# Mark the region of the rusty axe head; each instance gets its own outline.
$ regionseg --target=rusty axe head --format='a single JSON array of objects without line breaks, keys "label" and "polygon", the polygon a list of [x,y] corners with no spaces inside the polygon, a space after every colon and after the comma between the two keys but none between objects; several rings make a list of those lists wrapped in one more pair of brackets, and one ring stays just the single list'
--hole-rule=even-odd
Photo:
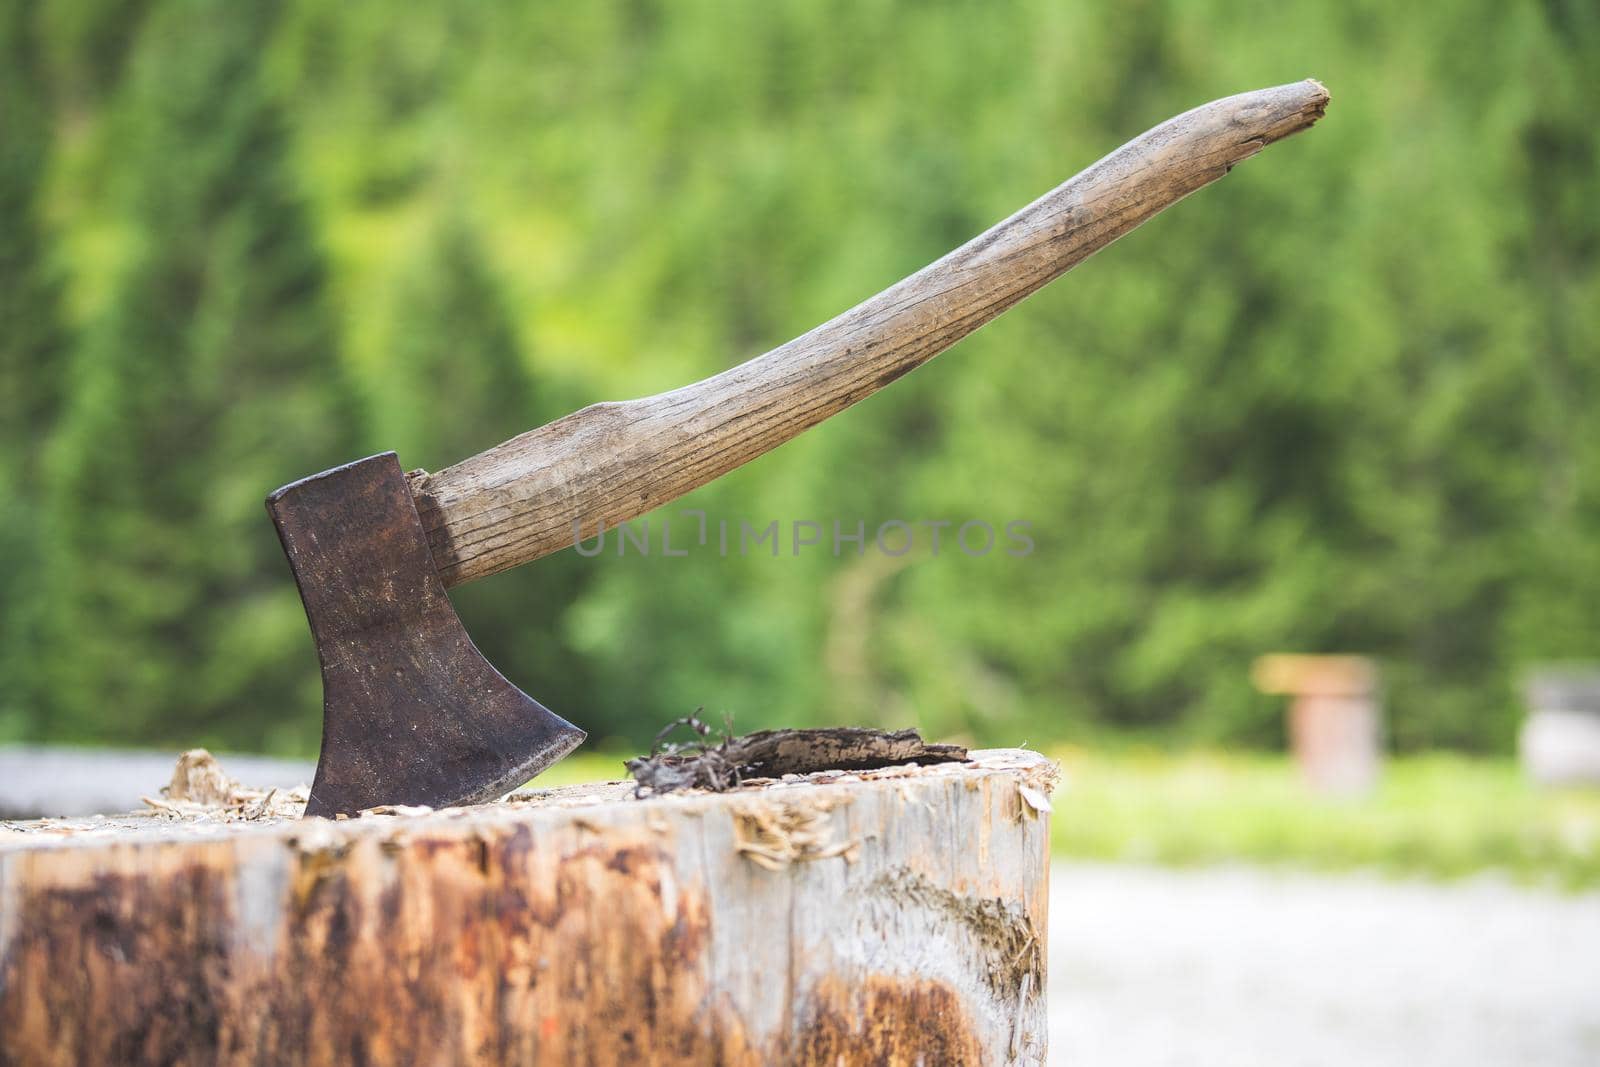
[{"label": "rusty axe head", "polygon": [[321,753],[305,814],[327,816],[390,803],[442,806],[490,800],[513,789],[571,752],[586,735],[512,685],[483,658],[467,635],[439,577],[407,481],[392,451],[283,486],[266,501],[297,582],[319,655],[324,691],[324,723]]}]

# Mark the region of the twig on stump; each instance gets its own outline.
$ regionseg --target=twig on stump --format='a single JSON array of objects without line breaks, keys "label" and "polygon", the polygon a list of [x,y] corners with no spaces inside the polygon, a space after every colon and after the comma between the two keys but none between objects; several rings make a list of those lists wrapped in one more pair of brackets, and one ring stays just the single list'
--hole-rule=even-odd
[{"label": "twig on stump", "polygon": [[[829,770],[863,770],[910,763],[925,764],[966,761],[968,751],[959,745],[925,743],[916,729],[889,731],[855,727],[764,730],[711,743],[712,728],[694,715],[670,723],[657,737],[650,754],[625,761],[625,766],[637,783],[637,795],[667,793],[688,788],[720,792],[738,787],[747,778],[771,778]],[[689,729],[697,739],[683,744],[668,741],[669,734],[681,727]]]}]

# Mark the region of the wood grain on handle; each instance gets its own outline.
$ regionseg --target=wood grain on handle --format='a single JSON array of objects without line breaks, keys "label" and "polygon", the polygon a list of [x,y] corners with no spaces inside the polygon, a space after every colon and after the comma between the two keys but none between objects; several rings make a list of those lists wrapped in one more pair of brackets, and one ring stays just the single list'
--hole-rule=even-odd
[{"label": "wood grain on handle", "polygon": [[666,503],[767,452],[909,372],[1104,246],[1275,141],[1311,126],[1324,114],[1329,95],[1319,83],[1311,80],[1223,98],[1187,112],[1143,134],[947,256],[795,340],[706,380],[657,396],[591,406],[436,473],[416,472],[411,484],[439,572],[447,587],[489,575],[573,545],[575,521],[591,538],[602,521],[607,529]]}]

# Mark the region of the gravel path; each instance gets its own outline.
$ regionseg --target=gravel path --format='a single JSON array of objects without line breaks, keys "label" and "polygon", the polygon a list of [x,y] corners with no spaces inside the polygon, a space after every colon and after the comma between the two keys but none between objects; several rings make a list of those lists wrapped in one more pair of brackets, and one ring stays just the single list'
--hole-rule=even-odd
[{"label": "gravel path", "polygon": [[1052,1064],[1149,1067],[1160,1065],[1424,1067],[1428,1065],[1515,1067],[1600,1066],[1600,894],[1568,896],[1484,880],[1452,885],[1399,883],[1361,876],[1327,877],[1236,869],[1185,871],[1059,863],[1052,871],[1050,938]]}]

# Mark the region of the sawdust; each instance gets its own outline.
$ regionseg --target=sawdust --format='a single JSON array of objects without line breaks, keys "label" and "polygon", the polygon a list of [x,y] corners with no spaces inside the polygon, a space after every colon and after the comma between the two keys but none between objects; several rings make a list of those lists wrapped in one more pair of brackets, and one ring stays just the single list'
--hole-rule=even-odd
[{"label": "sawdust", "polygon": [[143,802],[156,813],[178,819],[212,819],[220,821],[244,822],[297,818],[302,814],[310,791],[304,786],[287,789],[261,789],[243,785],[226,774],[214,756],[206,750],[198,748],[181,753],[169,783],[161,789],[160,798],[142,797]]},{"label": "sawdust", "polygon": [[848,797],[820,799],[804,804],[758,800],[733,813],[735,850],[751,862],[769,871],[780,871],[795,863],[842,857],[848,862],[854,862],[859,853],[860,841],[835,838],[829,812],[841,803],[848,803]]},{"label": "sawdust", "polygon": [[[1020,776],[1024,785],[1046,799],[1058,787],[1063,771],[1056,761],[1041,758],[1037,752],[1023,748],[1012,749],[975,750],[969,755],[988,769],[1014,772]],[[1047,807],[1039,810],[1047,811]]]},{"label": "sawdust", "polygon": [[[833,802],[815,788],[866,782],[893,782],[897,787],[919,778],[952,776],[962,779],[967,789],[979,789],[989,771],[1017,777],[1037,795],[1016,794],[1016,819],[1043,818],[1045,805],[1060,769],[1032,751],[1001,749],[971,751],[967,761],[894,765],[876,768],[819,770],[803,774],[744,777],[732,795],[744,798],[739,833],[748,860],[771,869],[815,859],[855,856],[854,843],[830,838],[825,820],[783,798],[789,790],[803,790],[806,808]],[[308,789],[257,789],[235,781],[202,749],[182,755],[168,785],[158,796],[144,798],[146,807],[134,812],[0,822],[0,848],[72,838],[119,837],[147,832],[201,836],[225,835],[236,824],[300,823]],[[438,809],[430,813],[419,807],[388,805],[363,811],[356,821],[377,819],[389,823],[409,823],[411,818],[440,819],[470,818],[487,808],[595,808],[636,803],[637,781],[626,780],[518,791],[496,805]],[[679,804],[710,792],[691,788],[650,803]],[[750,802],[784,805],[756,813]],[[848,800],[849,791],[840,789],[837,796]]]}]

